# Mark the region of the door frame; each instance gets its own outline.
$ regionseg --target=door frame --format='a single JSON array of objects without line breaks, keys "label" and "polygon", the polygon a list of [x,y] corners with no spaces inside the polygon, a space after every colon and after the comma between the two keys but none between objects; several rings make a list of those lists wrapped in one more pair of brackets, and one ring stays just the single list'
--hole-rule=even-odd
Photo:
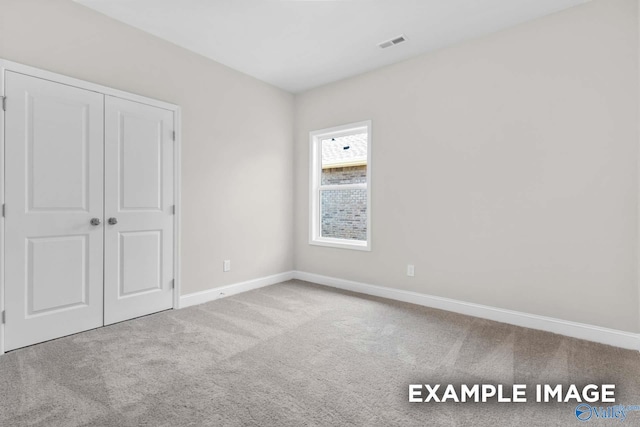
[{"label": "door frame", "polygon": [[[174,202],[175,206],[174,221],[174,267],[173,309],[180,309],[181,271],[180,232],[181,228],[181,168],[181,107],[174,104],[138,95],[40,69],[6,60],[0,58],[0,97],[5,97],[5,72],[10,71],[59,83],[156,107],[174,112],[174,127],[175,131],[174,152]],[[0,313],[5,311],[5,271],[4,267],[5,259],[5,220],[4,215],[0,215]],[[5,116],[4,111],[0,109],[0,204],[5,205]],[[0,355],[5,353],[5,323],[0,321]],[[7,100],[7,108],[11,108],[11,100]]]}]

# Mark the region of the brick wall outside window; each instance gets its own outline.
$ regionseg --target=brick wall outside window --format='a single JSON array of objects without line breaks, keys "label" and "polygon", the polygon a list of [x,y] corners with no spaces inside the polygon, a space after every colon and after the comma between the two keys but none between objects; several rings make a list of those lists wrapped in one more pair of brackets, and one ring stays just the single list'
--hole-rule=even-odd
[{"label": "brick wall outside window", "polygon": [[[322,237],[329,237],[363,241],[367,240],[367,190],[359,189],[351,189],[349,190],[334,190],[322,191],[321,202]],[[367,183],[367,165],[361,166],[327,169],[323,169],[321,179],[323,185],[333,185],[363,183]]]}]

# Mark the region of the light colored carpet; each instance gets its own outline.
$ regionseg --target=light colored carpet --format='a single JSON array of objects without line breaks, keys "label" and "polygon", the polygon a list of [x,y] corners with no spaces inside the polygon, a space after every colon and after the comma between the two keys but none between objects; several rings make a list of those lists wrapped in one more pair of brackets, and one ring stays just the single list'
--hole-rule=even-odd
[{"label": "light colored carpet", "polygon": [[[0,358],[0,426],[258,426],[515,426],[622,425],[612,420],[581,423],[574,416],[575,404],[408,404],[409,383],[598,383],[617,383],[618,403],[640,405],[640,353],[441,311],[343,292],[302,282],[291,281],[194,307],[153,315],[11,352]],[[624,425],[640,425],[640,412],[630,413]]]}]

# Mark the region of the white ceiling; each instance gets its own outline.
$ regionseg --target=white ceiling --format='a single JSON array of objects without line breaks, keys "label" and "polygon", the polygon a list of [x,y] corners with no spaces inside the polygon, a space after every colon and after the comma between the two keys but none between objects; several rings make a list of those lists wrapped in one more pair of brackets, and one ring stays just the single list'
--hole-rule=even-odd
[{"label": "white ceiling", "polygon": [[[585,0],[75,0],[84,5],[259,79],[294,93],[371,70],[467,39],[489,33],[589,1]],[[378,43],[404,33],[409,41],[386,49],[378,48]]]}]

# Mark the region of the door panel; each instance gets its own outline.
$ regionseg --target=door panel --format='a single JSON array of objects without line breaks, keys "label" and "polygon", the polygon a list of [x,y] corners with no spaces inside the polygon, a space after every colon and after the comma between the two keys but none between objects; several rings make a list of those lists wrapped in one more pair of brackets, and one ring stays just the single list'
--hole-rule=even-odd
[{"label": "door panel", "polygon": [[[85,137],[88,126],[88,105],[57,98],[37,97],[28,93],[25,112],[26,117],[31,118],[27,136],[28,174],[29,211],[35,210],[46,211],[60,209],[66,211],[74,210],[87,212],[88,160],[90,138]],[[64,168],[56,168],[55,165],[64,165]]]},{"label": "door panel", "polygon": [[[27,265],[38,268],[27,268],[27,317],[61,309],[82,306],[87,304],[87,299],[89,282],[85,265],[89,255],[86,235],[46,238],[27,238],[28,246]],[[51,286],[51,283],[65,283],[65,286]]]},{"label": "door panel", "polygon": [[114,97],[105,96],[105,218],[116,218],[117,224],[105,224],[105,325],[171,308],[173,304],[173,206],[174,202],[173,175],[173,112],[163,109]]},{"label": "door panel", "polygon": [[119,252],[120,256],[119,263],[121,270],[119,297],[123,297],[162,289],[162,229],[136,232],[119,232],[120,240]]},{"label": "door panel", "polygon": [[163,122],[154,117],[151,119],[121,112],[120,119],[121,124],[119,143],[119,149],[121,154],[120,177],[121,186],[120,211],[145,210],[161,212],[162,208],[162,145]]},{"label": "door panel", "polygon": [[90,225],[91,218],[103,218],[103,95],[85,90],[7,71],[5,75],[6,94],[11,103],[5,114],[6,204],[5,304],[6,308],[5,349],[9,350],[97,327],[103,325],[103,227]]}]

